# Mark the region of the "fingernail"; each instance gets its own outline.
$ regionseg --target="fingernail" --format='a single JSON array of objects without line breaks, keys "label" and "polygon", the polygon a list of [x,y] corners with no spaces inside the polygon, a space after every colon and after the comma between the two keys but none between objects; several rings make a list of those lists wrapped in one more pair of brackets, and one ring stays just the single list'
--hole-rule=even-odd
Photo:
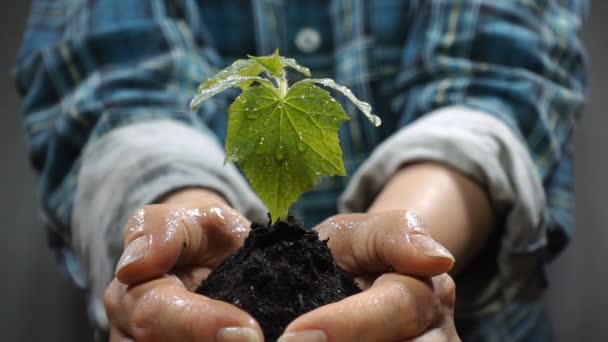
[{"label": "fingernail", "polygon": [[453,255],[444,247],[436,241],[427,235],[421,234],[411,234],[410,239],[411,243],[421,252],[427,256],[436,257],[448,258],[454,261]]},{"label": "fingernail", "polygon": [[276,342],[323,342],[327,341],[327,337],[323,330],[305,330],[303,331],[299,331],[294,333],[290,333],[282,335]]},{"label": "fingernail", "polygon": [[125,266],[141,259],[145,256],[148,250],[150,243],[150,236],[144,235],[132,241],[125,249],[121,257],[118,262],[117,267],[117,272]]},{"label": "fingernail", "polygon": [[254,329],[243,327],[227,327],[219,330],[216,335],[216,342],[259,342],[260,340],[258,335]]}]

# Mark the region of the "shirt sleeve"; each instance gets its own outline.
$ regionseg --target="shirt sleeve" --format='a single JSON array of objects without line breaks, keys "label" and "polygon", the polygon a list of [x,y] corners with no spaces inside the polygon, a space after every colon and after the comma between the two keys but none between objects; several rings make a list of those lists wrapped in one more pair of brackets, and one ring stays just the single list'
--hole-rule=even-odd
[{"label": "shirt sleeve", "polygon": [[486,187],[502,222],[496,244],[495,272],[487,279],[474,278],[469,282],[476,291],[459,291],[458,317],[486,314],[500,309],[502,304],[531,295],[536,296],[544,286],[543,270],[545,262],[563,248],[572,231],[572,131],[584,103],[586,88],[585,70],[586,60],[579,36],[581,24],[587,5],[585,1],[548,2],[544,1],[463,1],[428,1],[410,2],[406,16],[407,35],[402,51],[401,68],[394,85],[392,108],[400,114],[399,130],[389,139],[377,147],[373,155],[360,169],[342,198],[343,208],[349,210],[365,209],[399,165],[414,160],[439,160],[474,178]]},{"label": "shirt sleeve", "polygon": [[170,191],[187,186],[214,188],[240,210],[253,216],[264,209],[234,166],[222,167],[223,151],[214,132],[225,132],[226,99],[220,95],[206,101],[198,112],[188,111],[188,105],[199,83],[214,74],[220,64],[218,56],[212,48],[199,12],[190,1],[37,1],[33,2],[27,30],[17,60],[15,76],[18,89],[23,98],[24,125],[31,162],[40,175],[39,191],[42,210],[51,243],[77,283],[91,291],[93,315],[99,325],[105,322],[102,302],[103,290],[113,275],[113,268],[122,248],[122,228],[133,211]]}]

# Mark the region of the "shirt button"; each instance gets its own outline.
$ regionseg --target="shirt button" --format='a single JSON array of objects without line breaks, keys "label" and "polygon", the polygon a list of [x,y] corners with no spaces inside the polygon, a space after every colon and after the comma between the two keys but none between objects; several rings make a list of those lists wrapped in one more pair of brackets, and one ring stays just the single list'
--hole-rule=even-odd
[{"label": "shirt button", "polygon": [[295,40],[296,47],[302,52],[307,53],[311,53],[315,51],[320,47],[321,41],[321,37],[318,31],[314,29],[306,27],[301,29],[297,34]]}]

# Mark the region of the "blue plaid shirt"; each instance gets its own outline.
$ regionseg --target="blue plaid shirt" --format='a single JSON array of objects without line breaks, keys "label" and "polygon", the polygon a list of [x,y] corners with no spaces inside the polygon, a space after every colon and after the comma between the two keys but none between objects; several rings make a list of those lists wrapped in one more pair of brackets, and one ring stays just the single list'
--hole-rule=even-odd
[{"label": "blue plaid shirt", "polygon": [[[223,141],[226,125],[226,109],[232,95],[219,96],[206,102],[198,112],[188,111],[188,103],[200,83],[226,64],[247,54],[264,55],[276,49],[310,67],[316,77],[329,76],[352,89],[361,98],[371,103],[385,123],[378,129],[370,127],[358,114],[340,131],[348,174],[352,174],[375,146],[397,130],[433,110],[450,105],[464,105],[489,113],[502,121],[526,143],[544,187],[549,209],[546,223],[549,258],[561,250],[572,235],[572,132],[586,96],[585,55],[578,36],[587,7],[586,0],[507,0],[501,1],[479,0],[334,0],[330,1],[236,0],[96,0],[34,0],[24,41],[18,55],[15,76],[23,101],[24,125],[31,162],[40,175],[40,200],[52,247],[68,255],[71,243],[70,218],[82,149],[115,128],[146,120],[170,118],[202,130],[209,126]],[[311,224],[335,212],[336,198],[349,178],[324,180],[316,191],[305,194],[294,208]],[[318,33],[312,51],[305,51],[297,42],[304,26]],[[355,112],[347,103],[347,112]]]}]

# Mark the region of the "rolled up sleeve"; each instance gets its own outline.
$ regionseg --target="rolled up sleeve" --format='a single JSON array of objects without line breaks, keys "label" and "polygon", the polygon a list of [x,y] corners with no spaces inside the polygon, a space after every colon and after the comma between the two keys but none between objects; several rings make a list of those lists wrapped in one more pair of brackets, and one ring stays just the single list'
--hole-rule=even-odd
[{"label": "rolled up sleeve", "polygon": [[407,6],[406,34],[401,59],[401,71],[386,92],[392,100],[392,108],[399,116],[399,127],[389,139],[375,148],[374,152],[353,178],[341,201],[343,210],[364,210],[399,166],[411,160],[435,160],[443,162],[473,178],[489,190],[491,199],[503,222],[497,244],[496,275],[480,284],[484,292],[466,299],[462,294],[456,304],[460,315],[478,315],[498,310],[506,303],[521,299],[532,293],[537,296],[544,286],[543,264],[562,250],[572,233],[572,132],[584,104],[586,89],[586,59],[579,35],[587,4],[583,1],[552,2],[542,1],[416,1]]},{"label": "rolled up sleeve", "polygon": [[112,278],[114,265],[122,247],[122,229],[131,212],[170,191],[187,186],[207,187],[218,191],[235,206],[251,215],[262,209],[261,203],[249,189],[245,181],[232,165],[223,168],[223,151],[218,141],[225,130],[226,98],[219,96],[206,101],[196,113],[187,107],[200,81],[207,79],[221,66],[219,58],[209,43],[200,13],[192,8],[192,2],[135,1],[39,1],[33,1],[28,26],[15,69],[17,86],[23,98],[24,125],[31,162],[40,175],[39,190],[42,211],[51,244],[76,282],[90,290],[93,316],[100,326],[106,323],[101,301],[103,290]]}]

